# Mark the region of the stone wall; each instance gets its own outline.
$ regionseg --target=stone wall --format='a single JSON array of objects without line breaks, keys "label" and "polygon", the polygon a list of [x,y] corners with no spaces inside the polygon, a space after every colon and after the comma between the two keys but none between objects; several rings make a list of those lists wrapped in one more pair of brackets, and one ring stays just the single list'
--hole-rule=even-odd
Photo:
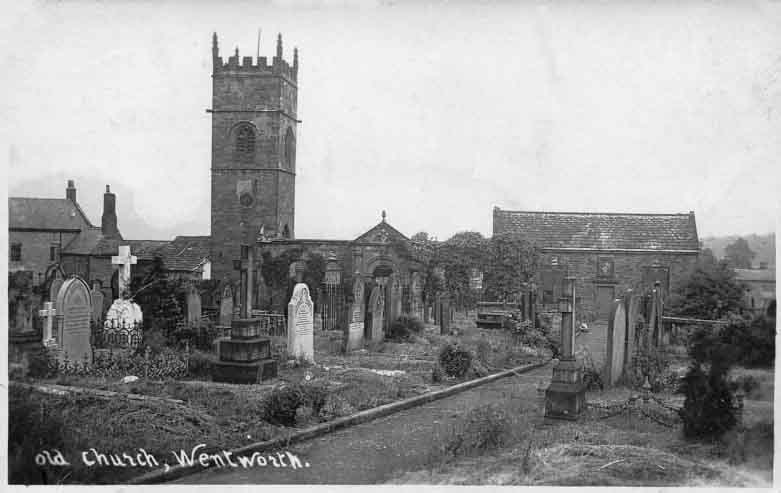
[{"label": "stone wall", "polygon": [[[14,231],[9,229],[8,235],[9,271],[27,270],[34,273],[34,282],[44,282],[43,278],[48,267],[59,260],[52,261],[50,255],[50,247],[56,245],[66,246],[77,234],[75,233]],[[10,261],[11,245],[21,243],[21,261]]]}]

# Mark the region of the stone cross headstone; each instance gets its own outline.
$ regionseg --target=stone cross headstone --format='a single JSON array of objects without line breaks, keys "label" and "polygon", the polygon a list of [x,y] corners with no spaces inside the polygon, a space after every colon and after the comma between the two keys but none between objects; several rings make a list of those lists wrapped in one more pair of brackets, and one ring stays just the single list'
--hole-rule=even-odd
[{"label": "stone cross headstone", "polygon": [[44,308],[39,311],[39,316],[44,317],[43,336],[44,344],[54,339],[54,332],[53,332],[55,316],[58,312],[54,307],[54,303],[50,301],[44,302]]},{"label": "stone cross headstone", "polygon": [[220,302],[219,323],[220,326],[229,327],[231,326],[234,314],[233,292],[231,288],[230,284],[226,283],[222,291],[222,294]]},{"label": "stone cross headstone", "polygon": [[295,285],[291,299],[288,305],[288,342],[287,346],[288,354],[295,358],[301,358],[314,363],[314,336],[313,338],[314,327],[313,319],[314,311],[313,303],[310,296],[308,286],[304,283],[299,283]]},{"label": "stone cross headstone", "polygon": [[119,296],[121,299],[124,293],[129,290],[131,278],[131,265],[137,264],[137,257],[132,255],[131,256],[130,245],[122,245],[118,247],[118,256],[112,256],[112,264],[119,266],[118,277],[118,290]]},{"label": "stone cross headstone", "polygon": [[93,282],[93,286],[91,291],[92,303],[93,310],[92,311],[92,320],[95,322],[99,322],[103,319],[104,309],[104,296],[99,282]]},{"label": "stone cross headstone", "polygon": [[91,363],[92,359],[90,321],[92,310],[91,296],[88,286],[81,278],[71,277],[64,282],[57,296],[55,308],[59,322],[58,332],[59,354],[71,361],[81,363],[85,362]]},{"label": "stone cross headstone", "polygon": [[385,304],[384,287],[380,285],[373,287],[369,302],[371,330],[369,336],[372,341],[382,340],[384,337],[384,320]]},{"label": "stone cross headstone", "polygon": [[611,309],[611,315],[608,322],[606,355],[605,358],[605,374],[608,385],[612,386],[618,381],[622,374],[624,367],[625,354],[626,348],[625,344],[626,336],[626,314],[624,302],[621,300],[615,300]]},{"label": "stone cross headstone", "polygon": [[189,327],[200,327],[202,311],[202,302],[200,294],[197,288],[193,284],[189,284],[186,295],[187,323]]},{"label": "stone cross headstone", "polygon": [[364,285],[363,280],[360,275],[356,275],[353,284],[353,300],[348,310],[347,317],[347,333],[345,339],[345,351],[351,351],[357,349],[363,346],[364,330]]}]

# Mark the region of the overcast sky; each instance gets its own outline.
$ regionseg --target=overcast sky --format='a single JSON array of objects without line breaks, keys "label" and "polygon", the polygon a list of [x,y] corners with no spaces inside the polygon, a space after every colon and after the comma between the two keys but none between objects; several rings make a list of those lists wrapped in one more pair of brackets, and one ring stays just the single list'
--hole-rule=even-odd
[{"label": "overcast sky", "polygon": [[208,234],[210,181],[211,32],[218,32],[223,57],[239,46],[241,55],[255,55],[258,28],[262,28],[261,55],[273,56],[276,33],[282,31],[286,58],[291,59],[293,45],[300,49],[296,216],[296,237],[351,239],[375,224],[384,208],[392,225],[409,235],[424,229],[442,240],[463,229],[490,234],[492,207],[529,210],[675,213],[695,210],[700,236],[775,232],[781,162],[781,2],[723,5],[689,2],[685,5],[644,3],[481,4],[469,2],[362,6],[317,2],[179,2],[73,2],[37,4],[4,12],[0,104],[0,128],[11,196],[64,197],[65,179],[76,179],[79,199],[94,222],[100,223],[103,185],[109,183],[117,193],[120,230],[129,239],[166,239],[178,234]]}]

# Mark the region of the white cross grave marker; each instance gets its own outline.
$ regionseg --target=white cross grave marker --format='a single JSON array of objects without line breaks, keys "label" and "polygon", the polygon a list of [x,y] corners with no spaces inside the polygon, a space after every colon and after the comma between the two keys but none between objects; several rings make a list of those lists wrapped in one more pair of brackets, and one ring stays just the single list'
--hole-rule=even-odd
[{"label": "white cross grave marker", "polygon": [[50,301],[44,302],[44,308],[41,310],[39,310],[39,315],[45,317],[44,331],[43,335],[43,339],[44,343],[54,339],[53,334],[53,322],[54,318],[57,313],[56,309],[54,307],[54,303]]},{"label": "white cross grave marker", "polygon": [[131,254],[129,245],[123,245],[118,247],[118,256],[112,256],[112,264],[119,265],[118,286],[119,297],[122,298],[123,294],[129,289],[131,274],[131,265],[137,264],[137,257],[132,255]]}]

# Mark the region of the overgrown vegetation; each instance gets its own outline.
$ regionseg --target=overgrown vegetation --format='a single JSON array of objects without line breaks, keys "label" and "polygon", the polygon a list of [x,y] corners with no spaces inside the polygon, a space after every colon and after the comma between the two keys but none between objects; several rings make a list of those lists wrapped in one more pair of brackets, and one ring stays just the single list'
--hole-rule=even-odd
[{"label": "overgrown vegetation", "polygon": [[384,338],[398,342],[400,341],[408,341],[412,335],[417,335],[423,332],[424,326],[422,322],[416,317],[407,314],[403,314],[392,322]]},{"label": "overgrown vegetation", "polygon": [[464,377],[469,370],[472,364],[472,355],[468,350],[453,344],[446,344],[441,350],[439,356],[439,363],[445,374],[451,377],[460,378]]},{"label": "overgrown vegetation", "polygon": [[475,455],[481,454],[498,449],[507,443],[512,432],[511,419],[505,410],[497,404],[490,404],[473,409],[456,426],[449,441],[445,445],[446,454],[453,457]]}]

